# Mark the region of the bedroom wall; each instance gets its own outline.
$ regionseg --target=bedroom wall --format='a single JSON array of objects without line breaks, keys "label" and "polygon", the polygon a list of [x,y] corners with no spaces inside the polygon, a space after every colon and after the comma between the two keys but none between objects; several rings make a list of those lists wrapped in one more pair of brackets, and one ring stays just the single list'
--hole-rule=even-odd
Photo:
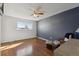
[{"label": "bedroom wall", "polygon": [[8,16],[4,15],[6,16],[3,16],[2,25],[2,35],[3,33],[2,38],[2,44],[4,42],[8,42],[17,40],[31,38],[36,37],[36,23],[37,22],[33,21],[33,30],[16,30],[16,21],[19,20],[24,20],[26,19],[22,19]]},{"label": "bedroom wall", "polygon": [[1,14],[0,16],[0,44],[1,42]]},{"label": "bedroom wall", "polygon": [[73,32],[72,33],[76,31],[76,30],[79,26],[79,7],[69,10],[66,11],[55,15],[44,19],[38,22],[38,34],[37,32],[38,37],[45,38],[43,39],[53,40],[58,39],[64,37],[65,34],[69,32]]}]

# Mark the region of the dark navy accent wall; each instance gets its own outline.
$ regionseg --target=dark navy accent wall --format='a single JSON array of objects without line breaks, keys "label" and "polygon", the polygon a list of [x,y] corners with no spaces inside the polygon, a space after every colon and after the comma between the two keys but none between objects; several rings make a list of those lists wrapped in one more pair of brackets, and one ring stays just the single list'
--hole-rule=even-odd
[{"label": "dark navy accent wall", "polygon": [[76,39],[79,39],[79,32],[75,32],[74,34]]},{"label": "dark navy accent wall", "polygon": [[65,34],[69,32],[73,33],[74,32],[76,31],[79,26],[79,7],[73,9],[60,13],[55,15],[44,19],[40,21],[38,21],[38,27],[37,36],[40,37],[47,39],[52,40],[58,39],[64,37]]}]

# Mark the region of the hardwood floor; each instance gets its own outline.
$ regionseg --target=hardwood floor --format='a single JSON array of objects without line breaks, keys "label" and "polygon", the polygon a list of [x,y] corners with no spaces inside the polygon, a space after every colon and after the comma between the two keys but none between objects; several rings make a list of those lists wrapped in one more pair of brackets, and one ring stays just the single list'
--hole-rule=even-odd
[{"label": "hardwood floor", "polygon": [[52,51],[47,49],[46,46],[45,41],[42,41],[44,40],[34,38],[34,39],[21,40],[12,42],[5,43],[1,44],[0,50],[1,54],[1,56],[52,56],[53,54],[53,49]]}]

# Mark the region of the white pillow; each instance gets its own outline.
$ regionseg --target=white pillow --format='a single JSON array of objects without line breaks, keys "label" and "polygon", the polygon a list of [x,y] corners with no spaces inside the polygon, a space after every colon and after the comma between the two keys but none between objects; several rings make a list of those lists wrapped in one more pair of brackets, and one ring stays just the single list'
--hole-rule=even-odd
[{"label": "white pillow", "polygon": [[70,39],[65,38],[64,41],[68,41]]},{"label": "white pillow", "polygon": [[57,45],[60,44],[60,41],[56,40],[52,42],[54,43],[53,44]]}]

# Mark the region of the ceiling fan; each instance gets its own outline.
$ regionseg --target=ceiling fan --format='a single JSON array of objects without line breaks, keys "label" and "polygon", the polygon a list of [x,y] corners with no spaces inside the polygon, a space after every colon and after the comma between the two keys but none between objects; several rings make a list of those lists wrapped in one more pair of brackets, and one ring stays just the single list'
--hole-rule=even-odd
[{"label": "ceiling fan", "polygon": [[0,15],[2,16],[4,13],[4,3],[1,3],[0,10]]},{"label": "ceiling fan", "polygon": [[33,9],[32,8],[33,12],[31,16],[38,17],[44,15],[44,12],[41,6],[37,6],[35,9]]}]

